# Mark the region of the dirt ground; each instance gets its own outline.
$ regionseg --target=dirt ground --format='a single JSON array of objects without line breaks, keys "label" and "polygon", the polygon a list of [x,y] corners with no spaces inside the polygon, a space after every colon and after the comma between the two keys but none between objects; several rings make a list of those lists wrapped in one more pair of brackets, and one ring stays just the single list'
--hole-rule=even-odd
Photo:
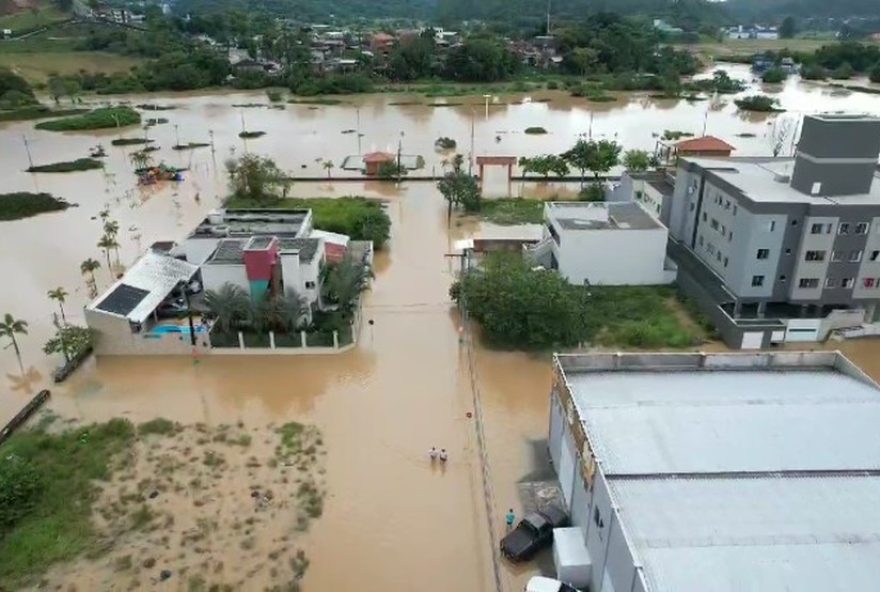
[{"label": "dirt ground", "polygon": [[161,582],[164,589],[196,591],[250,590],[297,591],[309,564],[301,541],[312,520],[322,514],[324,493],[323,440],[316,428],[299,424],[252,426],[223,424],[211,427],[201,424],[183,425],[159,421],[153,434],[141,427],[136,442],[109,483],[103,484],[92,515],[105,548],[89,557],[53,568],[42,581],[40,589],[74,591],[149,589]]}]

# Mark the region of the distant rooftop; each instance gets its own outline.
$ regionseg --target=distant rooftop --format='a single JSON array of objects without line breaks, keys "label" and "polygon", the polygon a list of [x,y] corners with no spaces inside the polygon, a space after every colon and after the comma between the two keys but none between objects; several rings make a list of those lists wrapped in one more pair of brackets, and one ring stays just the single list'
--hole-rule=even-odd
[{"label": "distant rooftop", "polygon": [[714,136],[705,136],[701,137],[687,139],[676,143],[675,146],[678,151],[693,152],[714,152],[733,151],[737,149],[734,146]]},{"label": "distant rooftop", "polygon": [[144,322],[171,292],[182,282],[189,281],[198,272],[198,267],[172,257],[149,250],[127,270],[122,279],[118,281],[102,295],[89,304],[86,308],[128,318],[132,322]]},{"label": "distant rooftop", "polygon": [[244,248],[247,241],[244,239],[225,239],[219,241],[214,252],[205,263],[205,265],[216,264],[239,264],[243,262],[243,258]]},{"label": "distant rooftop", "polygon": [[718,158],[684,157],[682,162],[695,164],[709,171],[721,180],[732,185],[749,199],[755,202],[788,202],[818,204],[871,205],[880,203],[880,174],[875,173],[874,182],[869,193],[857,195],[836,196],[807,195],[791,187],[789,183],[795,162],[795,158],[758,158],[754,157],[732,158]]},{"label": "distant rooftop", "polygon": [[283,254],[285,252],[298,251],[299,261],[308,262],[313,260],[320,248],[321,240],[317,238],[311,238],[307,239],[280,239],[280,250]]},{"label": "distant rooftop", "polygon": [[195,229],[190,238],[247,237],[258,235],[271,235],[281,237],[299,238],[305,231],[306,224],[312,213],[307,209],[292,209],[266,208],[264,209],[221,209],[210,213]]},{"label": "distant rooftop", "polygon": [[568,230],[644,230],[663,227],[636,202],[546,202],[545,207],[545,214],[558,223],[561,228]]},{"label": "distant rooftop", "polygon": [[880,548],[880,414],[880,389],[839,352],[772,352],[754,354],[724,353],[559,355],[556,360],[596,460],[609,485],[612,502],[619,515],[635,564],[642,568],[648,592],[775,592],[783,589],[804,592],[876,589]]}]

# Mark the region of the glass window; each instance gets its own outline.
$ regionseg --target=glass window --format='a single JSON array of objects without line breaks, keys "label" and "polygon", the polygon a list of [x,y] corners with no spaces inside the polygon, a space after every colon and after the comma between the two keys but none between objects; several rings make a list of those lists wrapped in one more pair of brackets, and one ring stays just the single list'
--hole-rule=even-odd
[{"label": "glass window", "polygon": [[826,251],[812,250],[810,251],[806,251],[805,256],[805,261],[825,261]]},{"label": "glass window", "polygon": [[874,262],[878,260],[879,257],[880,259],[880,250],[873,250],[870,255],[870,261]]},{"label": "glass window", "polygon": [[752,280],[751,285],[754,287],[758,287],[763,286],[764,280],[764,276],[762,275],[756,275],[752,277]]},{"label": "glass window", "polygon": [[841,223],[838,228],[838,234],[844,235],[849,233],[849,224],[847,223]]},{"label": "glass window", "polygon": [[836,286],[836,280],[833,278],[826,278],[825,285],[826,288],[835,288]]},{"label": "glass window", "polygon": [[832,262],[838,262],[843,261],[843,252],[839,251],[833,251],[832,254],[832,259],[831,257]]},{"label": "glass window", "polygon": [[862,258],[863,252],[862,250],[852,250],[849,254],[849,261],[852,262],[860,262]]},{"label": "glass window", "polygon": [[315,282],[307,281],[305,283],[305,288],[308,289],[314,289],[315,287]]},{"label": "glass window", "polygon": [[799,288],[814,288],[818,287],[819,283],[819,278],[801,278],[799,281]]},{"label": "glass window", "polygon": [[726,268],[728,265],[729,260],[728,257],[725,257],[723,263],[724,267]]},{"label": "glass window", "polygon": [[852,278],[843,278],[841,282],[841,287],[844,288],[852,288],[854,284],[854,279]]},{"label": "glass window", "polygon": [[775,231],[776,223],[775,221],[770,221],[768,227],[770,232],[771,232]]},{"label": "glass window", "polygon": [[758,249],[756,258],[760,260],[767,259],[769,258],[769,249]]},{"label": "glass window", "polygon": [[867,234],[869,226],[869,224],[867,223],[857,223],[856,226],[855,230],[856,234]]},{"label": "glass window", "polygon": [[823,231],[823,224],[812,224],[811,227],[811,234],[821,234]]}]

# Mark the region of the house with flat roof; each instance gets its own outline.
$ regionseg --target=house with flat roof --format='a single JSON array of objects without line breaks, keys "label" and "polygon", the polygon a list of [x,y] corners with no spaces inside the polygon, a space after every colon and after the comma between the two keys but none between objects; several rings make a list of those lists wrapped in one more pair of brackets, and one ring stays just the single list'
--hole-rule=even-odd
[{"label": "house with flat roof", "polygon": [[877,588],[880,546],[880,388],[839,352],[760,352],[756,353],[584,354],[555,356],[551,399],[549,448],[566,508],[582,533],[592,567],[590,592],[777,592],[784,589],[811,592],[870,590]]},{"label": "house with flat roof", "polygon": [[726,342],[733,347],[756,348],[789,341],[823,341],[832,330],[880,322],[880,179],[876,166],[880,147],[880,118],[863,115],[806,115],[795,158],[682,158],[679,164],[669,213],[670,255],[679,265],[679,282],[715,322]]},{"label": "house with flat roof", "polygon": [[666,259],[667,229],[655,218],[648,214],[640,204],[635,202],[546,202],[544,208],[544,238],[532,251],[535,257],[551,269],[556,270],[572,284],[617,285],[647,285],[671,283],[675,278],[675,270]]}]

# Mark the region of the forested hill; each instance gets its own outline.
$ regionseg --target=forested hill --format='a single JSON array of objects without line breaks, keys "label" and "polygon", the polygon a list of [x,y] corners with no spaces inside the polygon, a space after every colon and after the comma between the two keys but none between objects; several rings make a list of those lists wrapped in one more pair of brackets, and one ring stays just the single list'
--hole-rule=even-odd
[{"label": "forested hill", "polygon": [[348,20],[359,17],[368,18],[395,18],[428,19],[433,18],[437,0],[209,0],[178,0],[174,5],[175,12],[179,14],[191,13],[204,15],[233,9],[245,12],[265,12],[272,15],[288,17],[303,21],[322,21],[333,15]]},{"label": "forested hill", "polygon": [[754,20],[758,21],[765,20],[771,21],[778,20],[789,15],[802,18],[827,17],[836,17],[840,18],[856,16],[869,17],[880,17],[880,0],[728,0],[725,4],[727,10],[735,19],[743,21]]}]

